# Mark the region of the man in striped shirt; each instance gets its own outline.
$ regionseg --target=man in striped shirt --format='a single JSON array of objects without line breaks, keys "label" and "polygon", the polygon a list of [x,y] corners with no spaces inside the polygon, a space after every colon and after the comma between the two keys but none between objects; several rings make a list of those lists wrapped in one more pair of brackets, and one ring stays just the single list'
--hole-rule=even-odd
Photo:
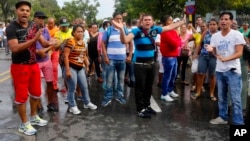
[{"label": "man in striped shirt", "polygon": [[140,27],[132,29],[131,33],[130,34],[126,35],[122,24],[114,20],[112,22],[113,25],[120,30],[120,36],[121,42],[126,44],[134,40],[135,48],[135,50],[133,58],[133,62],[135,62],[135,99],[137,108],[138,116],[142,118],[150,118],[151,116],[156,114],[156,111],[151,108],[150,100],[152,93],[152,85],[153,85],[156,66],[154,56],[155,58],[155,39],[157,35],[158,34],[162,32],[174,29],[179,26],[183,24],[185,24],[186,17],[181,21],[170,25],[161,27],[160,26],[156,26],[152,25],[154,24],[153,17],[150,15],[146,14],[144,15],[143,15],[141,20],[142,22]]},{"label": "man in striped shirt", "polygon": [[[120,30],[112,26],[111,25],[103,34],[102,43],[103,41],[103,49],[104,61],[106,64],[105,70],[103,71],[106,71],[106,82],[107,80],[106,85],[104,97],[101,106],[106,106],[110,104],[112,100],[113,96],[113,80],[117,80],[117,84],[115,81],[115,86],[114,90],[116,91],[115,94],[115,98],[119,103],[124,104],[127,102],[124,98],[124,78],[125,74],[126,62],[131,62],[133,46],[132,42],[128,43],[130,44],[130,49],[128,57],[126,55],[126,45],[121,43],[120,38]],[[113,19],[117,22],[122,23],[122,14],[120,13],[114,13],[113,15]],[[117,79],[115,78],[117,75]]]}]

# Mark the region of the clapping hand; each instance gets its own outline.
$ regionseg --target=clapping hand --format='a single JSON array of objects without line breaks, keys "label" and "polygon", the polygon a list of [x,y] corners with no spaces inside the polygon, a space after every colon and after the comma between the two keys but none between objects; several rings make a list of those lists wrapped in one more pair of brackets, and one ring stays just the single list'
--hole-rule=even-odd
[{"label": "clapping hand", "polygon": [[56,46],[57,45],[59,41],[57,39],[53,38],[49,41],[49,46]]}]

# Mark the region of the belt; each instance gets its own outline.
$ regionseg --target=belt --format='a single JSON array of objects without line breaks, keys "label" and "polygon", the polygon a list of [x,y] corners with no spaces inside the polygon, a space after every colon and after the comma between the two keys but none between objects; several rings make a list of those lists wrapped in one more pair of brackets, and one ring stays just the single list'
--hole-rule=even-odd
[{"label": "belt", "polygon": [[154,64],[155,62],[146,63],[136,62],[134,63],[137,65],[145,65],[145,66]]}]

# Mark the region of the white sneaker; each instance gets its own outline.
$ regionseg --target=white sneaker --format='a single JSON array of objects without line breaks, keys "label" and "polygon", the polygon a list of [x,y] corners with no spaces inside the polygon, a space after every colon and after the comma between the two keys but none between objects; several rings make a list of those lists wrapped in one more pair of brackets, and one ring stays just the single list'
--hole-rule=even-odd
[{"label": "white sneaker", "polygon": [[98,109],[97,108],[97,106],[90,102],[86,105],[84,104],[83,108],[84,107],[85,109],[89,109],[88,108],[92,110]]},{"label": "white sneaker", "polygon": [[81,112],[78,108],[77,106],[73,106],[75,107],[71,107],[69,110],[69,112],[75,114],[73,115],[77,115],[81,113]]},{"label": "white sneaker", "polygon": [[29,136],[34,135],[38,132],[37,131],[30,123],[29,121],[28,124],[27,122],[25,126],[25,124],[21,124],[19,127],[18,131],[27,135],[31,135]]},{"label": "white sneaker", "polygon": [[227,124],[229,122],[222,119],[222,118],[218,116],[218,117],[209,121],[211,125],[212,124]]},{"label": "white sneaker", "polygon": [[179,97],[179,95],[173,91],[168,94],[169,95],[175,98]]},{"label": "white sneaker", "polygon": [[174,101],[170,96],[169,94],[165,96],[161,95],[161,100],[162,100],[169,102]]},{"label": "white sneaker", "polygon": [[35,117],[31,117],[30,120],[31,125],[45,126],[48,124],[48,121],[40,118],[37,114]]}]

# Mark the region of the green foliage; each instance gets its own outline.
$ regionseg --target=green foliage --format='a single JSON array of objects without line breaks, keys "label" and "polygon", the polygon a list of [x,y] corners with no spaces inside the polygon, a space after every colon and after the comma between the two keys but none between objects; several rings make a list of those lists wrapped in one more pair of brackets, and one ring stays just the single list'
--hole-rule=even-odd
[{"label": "green foliage", "polygon": [[71,19],[71,21],[76,18],[81,18],[85,19],[87,23],[91,23],[96,21],[96,16],[98,12],[97,7],[101,6],[100,5],[96,0],[94,2],[94,4],[91,4],[89,0],[74,0],[76,1],[69,2],[65,2],[63,8],[62,6],[62,11],[66,13],[69,13],[69,15],[67,16],[70,21]]},{"label": "green foliage", "polygon": [[[28,0],[32,3],[31,19],[33,19],[33,15],[35,11],[41,11],[45,13],[48,17],[53,17],[57,19],[58,20],[62,17],[67,17],[71,22],[73,19],[80,18],[85,18],[88,24],[89,23],[96,22],[96,16],[98,12],[97,7],[101,6],[97,0],[92,0],[92,4],[89,0],[73,0],[69,2],[65,2],[63,7],[61,9],[58,5],[57,0]],[[0,6],[3,16],[3,20],[6,22],[12,20],[15,16],[15,3],[19,0],[0,0]]]},{"label": "green foliage", "polygon": [[[153,15],[153,16],[156,20],[160,19],[163,15],[171,15],[174,17],[181,17],[183,12],[183,8],[185,7],[185,2],[189,0],[115,0],[115,9],[116,11],[127,12],[128,14],[129,15],[125,18],[128,20],[139,18],[139,13],[147,13]],[[238,15],[239,14],[250,14],[250,0],[195,0],[196,4],[196,13],[200,15],[205,16],[206,13],[212,13],[217,14],[221,11],[226,10],[236,10]]]},{"label": "green foliage", "polygon": [[14,16],[15,7],[14,6],[17,1],[18,0],[7,0],[9,1],[5,0],[0,0],[1,13],[3,13],[0,15],[3,15],[2,19],[0,19],[1,20],[2,20],[6,23],[11,19],[9,18],[13,18]]}]

